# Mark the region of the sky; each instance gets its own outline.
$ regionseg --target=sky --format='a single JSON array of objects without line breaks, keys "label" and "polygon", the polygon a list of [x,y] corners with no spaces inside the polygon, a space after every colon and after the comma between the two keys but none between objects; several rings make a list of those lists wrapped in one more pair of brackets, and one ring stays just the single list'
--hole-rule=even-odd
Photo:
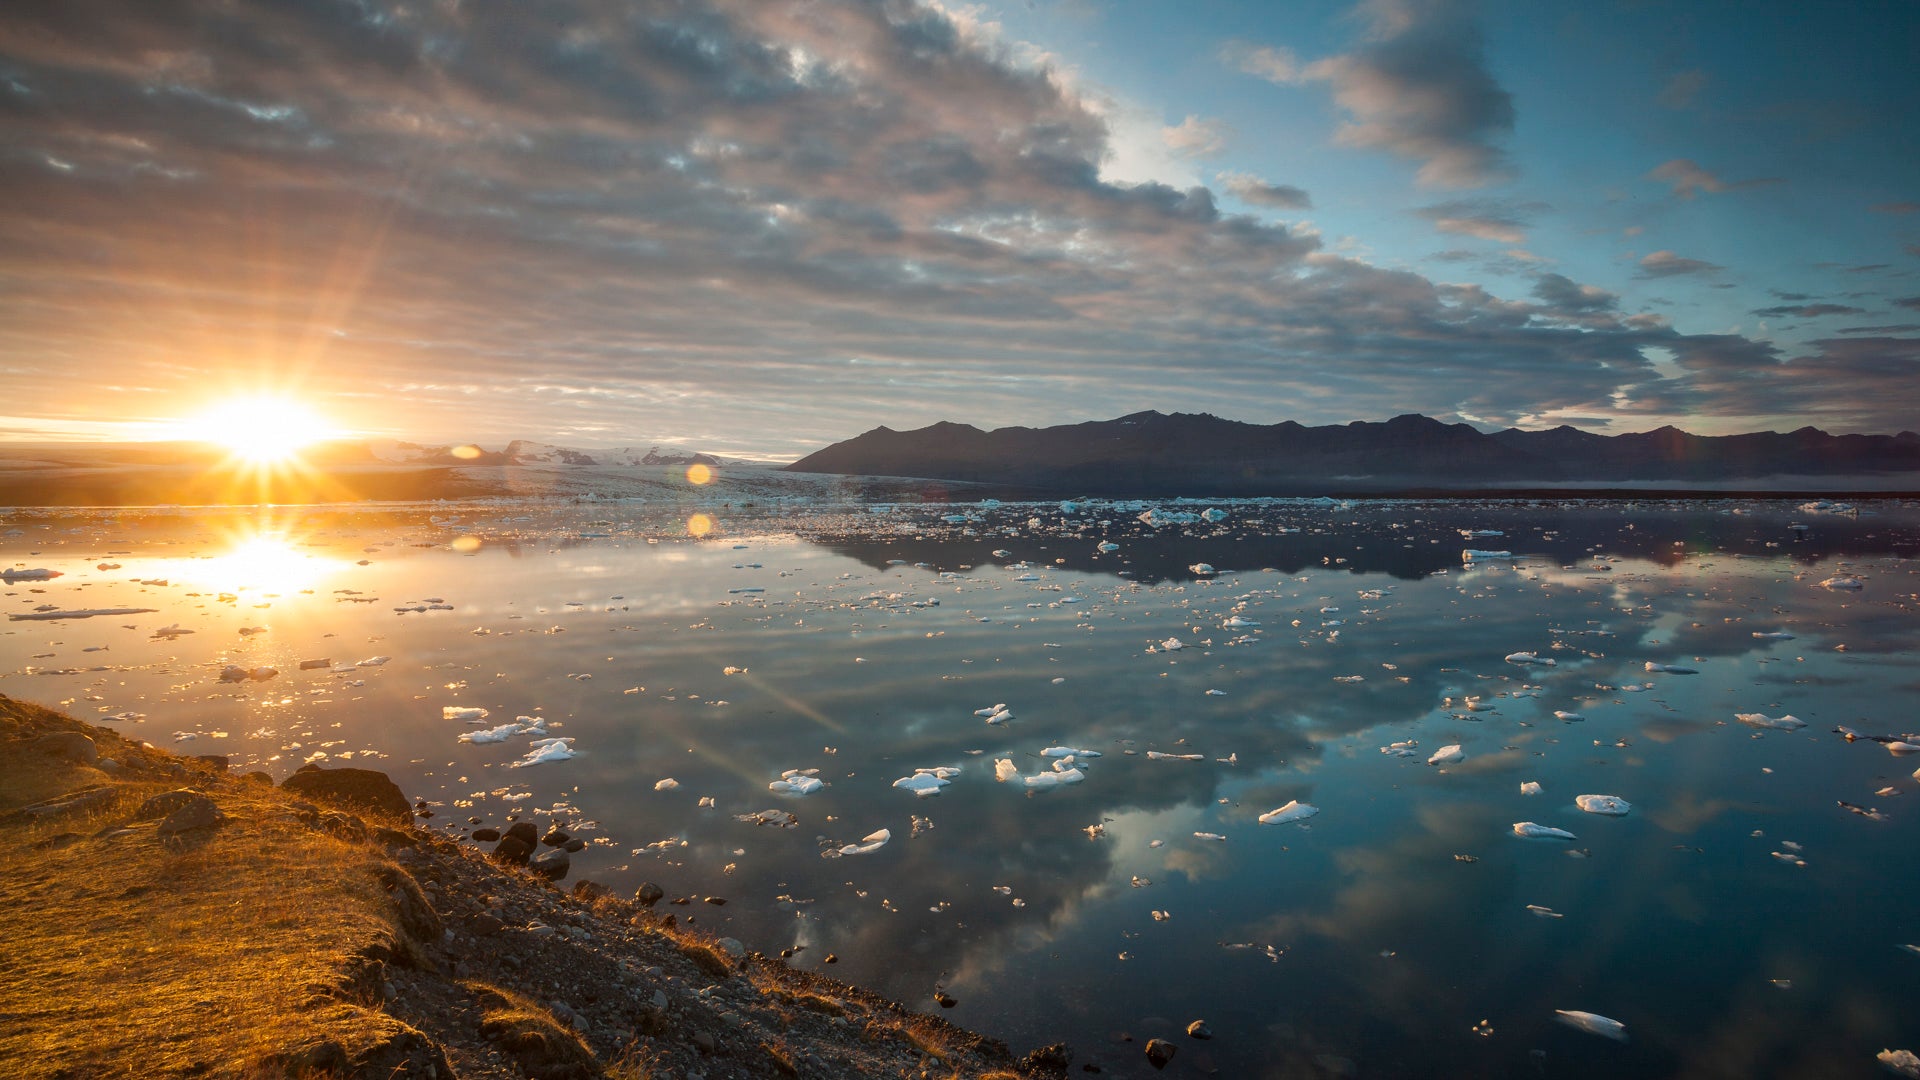
[{"label": "sky", "polygon": [[1771,429],[1896,432],[1920,422],[1920,6],[1904,0],[1810,3],[1102,0],[645,0],[524,3],[505,0],[32,0],[0,6],[0,440],[29,441],[177,437],[206,408],[237,394],[289,394],[353,433],[426,442],[532,439],[582,447],[668,445],[788,459],[874,427],[1054,425],[1159,408],[1256,422],[1346,423],[1416,412],[1489,429],[1570,424],[1609,435],[1672,424],[1704,435]]}]

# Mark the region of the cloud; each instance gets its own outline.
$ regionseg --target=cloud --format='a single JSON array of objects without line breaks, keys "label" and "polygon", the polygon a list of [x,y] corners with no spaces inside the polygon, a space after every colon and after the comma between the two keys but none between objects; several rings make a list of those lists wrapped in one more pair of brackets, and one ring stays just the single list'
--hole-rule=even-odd
[{"label": "cloud", "polygon": [[1190,114],[1178,125],[1164,128],[1161,134],[1166,146],[1176,154],[1188,157],[1212,157],[1224,151],[1232,134],[1232,129],[1222,121],[1215,119],[1206,119]]},{"label": "cloud", "polygon": [[1222,49],[1222,58],[1242,71],[1279,84],[1299,84],[1305,82],[1308,76],[1294,53],[1284,47],[1256,46],[1242,42],[1231,42]]},{"label": "cloud", "polygon": [[1891,303],[1895,306],[1912,310],[1920,311],[1920,296],[1914,296],[1910,297],[1892,299]]},{"label": "cloud", "polygon": [[1920,324],[1897,324],[1893,325],[1848,327],[1840,328],[1837,332],[1843,334],[1870,334],[1881,335],[1904,334],[1920,332]]},{"label": "cloud", "polygon": [[1677,256],[1672,250],[1663,250],[1649,253],[1639,261],[1640,270],[1635,276],[1646,279],[1713,273],[1724,268],[1710,262]]},{"label": "cloud", "polygon": [[1445,233],[1470,236],[1507,244],[1523,244],[1526,239],[1525,230],[1534,214],[1548,208],[1542,203],[1492,199],[1450,200],[1417,209],[1413,213],[1432,222],[1436,230]]},{"label": "cloud", "polygon": [[1681,199],[1690,199],[1700,192],[1719,194],[1732,191],[1784,183],[1782,178],[1761,178],[1729,183],[1689,159],[1673,159],[1658,166],[1649,172],[1647,178],[1669,184],[1673,194]]},{"label": "cloud", "polygon": [[[880,423],[906,428],[945,419],[1041,424],[1152,408],[1321,423],[1407,412],[1500,418],[1555,414],[1636,418],[1657,403],[1703,418],[1738,418],[1788,384],[1810,410],[1874,421],[1910,396],[1892,364],[1854,357],[1849,393],[1884,375],[1879,391],[1840,401],[1765,364],[1744,375],[1663,377],[1649,350],[1683,350],[1695,339],[1512,257],[1494,255],[1520,298],[1375,265],[1304,230],[1229,211],[1207,186],[1106,179],[1112,128],[1047,62],[926,4],[829,0],[794,6],[731,0],[576,0],[536,9],[510,2],[235,5],[222,0],[72,0],[64,5],[0,5],[0,65],[10,78],[0,168],[0,350],[10,402],[33,401],[41,418],[184,415],[218,392],[278,378],[381,434],[465,440],[527,436],[594,446],[676,439],[714,452],[792,456]],[[1437,94],[1431,113],[1378,112],[1384,130],[1452,133],[1446,146],[1490,147],[1506,97],[1477,71],[1478,33],[1453,4],[1371,5],[1368,41],[1326,75],[1336,90],[1389,84]]]},{"label": "cloud", "polygon": [[1866,310],[1856,307],[1827,303],[1818,303],[1798,306],[1788,305],[1777,306],[1753,310],[1752,314],[1765,318],[1811,318],[1838,315],[1864,314]]},{"label": "cloud", "polygon": [[1871,205],[1869,209],[1873,212],[1892,215],[1906,215],[1920,212],[1920,202],[1906,201],[1896,201]]},{"label": "cloud", "polygon": [[1709,79],[1705,72],[1695,69],[1678,72],[1669,79],[1659,96],[1660,104],[1671,109],[1683,109],[1692,105],[1700,93],[1708,85]]},{"label": "cloud", "polygon": [[1560,274],[1549,273],[1539,276],[1531,293],[1551,308],[1564,312],[1585,314],[1612,310],[1617,307],[1618,296],[1596,286],[1579,284]]},{"label": "cloud", "polygon": [[1303,189],[1289,185],[1269,183],[1251,174],[1236,172],[1219,173],[1216,179],[1225,189],[1246,202],[1278,209],[1310,209],[1312,205],[1309,194]]},{"label": "cloud", "polygon": [[1487,70],[1480,28],[1466,0],[1364,0],[1353,13],[1367,25],[1358,49],[1300,66],[1286,50],[1232,43],[1226,52],[1242,70],[1279,83],[1325,82],[1348,119],[1335,133],[1338,144],[1384,150],[1422,163],[1415,176],[1421,185],[1438,188],[1477,188],[1508,179],[1514,172],[1498,142],[1513,129],[1513,100]]}]

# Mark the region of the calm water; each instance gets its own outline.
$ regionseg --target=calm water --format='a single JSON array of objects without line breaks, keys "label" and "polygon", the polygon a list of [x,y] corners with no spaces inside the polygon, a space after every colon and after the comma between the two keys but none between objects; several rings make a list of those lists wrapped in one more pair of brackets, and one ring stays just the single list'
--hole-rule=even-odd
[{"label": "calm water", "polygon": [[[1111,1076],[1151,1075],[1139,1047],[1204,1017],[1218,1037],[1182,1046],[1166,1075],[1874,1077],[1879,1049],[1920,1046],[1920,916],[1920,760],[1832,734],[1920,731],[1920,509],[1884,503],[1853,517],[1764,502],[1680,504],[1313,503],[1150,504],[1164,514],[1219,506],[1225,520],[1144,525],[1140,505],[489,505],[244,512],[7,513],[0,522],[0,566],[63,572],[0,589],[4,610],[154,608],[154,612],[0,627],[0,692],[67,709],[158,744],[284,775],[307,760],[384,768],[455,832],[517,814],[572,823],[593,841],[572,876],[731,901],[675,910],[767,951],[805,945],[795,958],[928,1009],[936,985],[960,1000],[950,1018],[1023,1047],[1064,1039]],[[1092,751],[1081,783],[1037,791],[995,780],[996,759],[1035,775],[1054,745]],[[482,745],[457,738],[535,715],[578,756],[520,769],[530,735]],[[1626,1024],[1621,1043],[1556,1023],[1555,1009],[1593,1011]],[[962,769],[939,796],[918,799],[892,781],[936,765]],[[825,788],[802,798],[768,791],[785,769],[818,769]],[[1592,792],[1630,800],[1625,818],[1582,813],[1573,798]],[[1260,825],[1256,817],[1295,799],[1320,809],[1302,824]],[[1796,715],[1803,730],[1756,730],[1734,714]],[[1519,820],[1571,830],[1573,841],[1515,838]],[[226,665],[277,668],[268,681],[219,682]],[[870,853],[824,858],[882,828],[892,840]],[[1518,560],[1463,565],[1465,548],[1512,550]],[[738,820],[769,808],[797,816],[789,828]],[[992,726],[974,712],[1003,702],[1015,718]],[[480,723],[444,718],[448,707],[487,709]],[[1426,764],[1453,743],[1463,761]],[[1508,663],[1519,650],[1556,663]]]}]

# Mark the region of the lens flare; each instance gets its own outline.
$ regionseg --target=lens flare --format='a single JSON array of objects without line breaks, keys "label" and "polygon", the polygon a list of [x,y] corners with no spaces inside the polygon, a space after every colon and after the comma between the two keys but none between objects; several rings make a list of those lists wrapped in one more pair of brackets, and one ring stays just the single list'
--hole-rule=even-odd
[{"label": "lens flare", "polygon": [[190,436],[227,447],[238,460],[255,465],[269,465],[294,459],[303,448],[338,434],[329,424],[306,406],[287,397],[271,395],[257,395],[224,400],[188,422]]},{"label": "lens flare", "polygon": [[696,462],[688,467],[686,471],[686,478],[693,485],[704,485],[710,483],[714,477],[713,471],[707,464]]},{"label": "lens flare", "polygon": [[687,530],[690,535],[696,537],[703,537],[711,533],[714,527],[714,522],[709,516],[703,513],[695,513],[688,519]]},{"label": "lens flare", "polygon": [[453,539],[450,544],[451,549],[457,553],[470,555],[478,552],[482,546],[481,538],[470,535],[462,535]]}]

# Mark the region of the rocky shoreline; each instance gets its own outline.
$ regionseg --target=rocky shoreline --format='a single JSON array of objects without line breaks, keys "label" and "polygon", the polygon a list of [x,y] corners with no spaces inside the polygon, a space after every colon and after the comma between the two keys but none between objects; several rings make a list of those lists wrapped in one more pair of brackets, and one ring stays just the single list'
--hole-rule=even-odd
[{"label": "rocky shoreline", "polygon": [[[276,787],[265,773],[234,775],[219,758],[182,758],[47,710],[0,696],[0,755],[14,771],[0,774],[0,821],[29,841],[8,862],[0,921],[13,934],[52,921],[85,925],[90,912],[61,897],[138,897],[144,916],[164,916],[166,905],[217,903],[222,897],[119,882],[150,871],[166,881],[183,863],[220,865],[237,874],[272,874],[275,851],[326,856],[338,867],[339,882],[298,878],[306,896],[272,925],[296,923],[299,910],[366,897],[357,943],[343,953],[316,946],[319,982],[275,991],[305,1028],[287,1044],[239,1061],[179,1052],[179,1043],[220,1038],[218,1027],[150,1032],[155,1051],[144,1061],[138,1032],[117,1031],[118,1050],[95,1045],[91,1062],[52,1013],[37,1045],[61,1050],[25,1052],[32,1023],[0,1035],[0,1057],[27,1063],[16,1075],[78,1080],[94,1076],[338,1076],[656,1080],[877,1077],[1010,1079],[1065,1076],[1073,1057],[1063,1045],[1017,1057],[1005,1045],[697,928],[650,882],[626,898],[590,881],[559,888],[569,838],[513,824],[488,853],[412,825],[414,809],[386,776],[366,769],[304,770]],[[249,915],[236,895],[230,930],[245,941]],[[95,977],[83,969],[47,972],[47,983]],[[136,993],[101,974],[97,994]],[[139,1010],[106,1002],[107,1011],[130,1018]]]}]

